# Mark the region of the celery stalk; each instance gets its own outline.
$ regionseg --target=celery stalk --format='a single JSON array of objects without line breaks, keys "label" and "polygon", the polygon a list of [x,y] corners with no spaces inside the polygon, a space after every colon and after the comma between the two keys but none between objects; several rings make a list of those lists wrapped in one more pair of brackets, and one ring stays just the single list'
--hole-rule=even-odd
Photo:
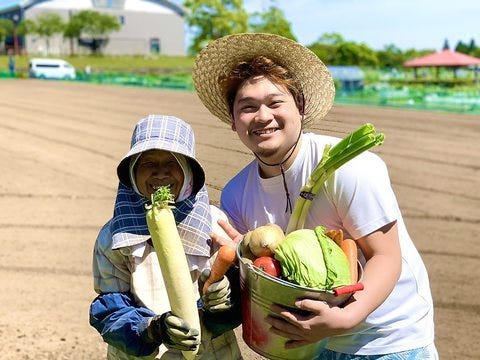
[{"label": "celery stalk", "polygon": [[295,230],[303,228],[312,201],[318,191],[331,174],[344,164],[358,155],[374,146],[379,145],[384,142],[384,133],[375,134],[375,129],[372,124],[366,123],[348,135],[334,146],[328,145],[325,148],[321,160],[310,176],[305,186],[301,187],[301,193],[296,203],[291,217],[287,226],[286,235]]}]

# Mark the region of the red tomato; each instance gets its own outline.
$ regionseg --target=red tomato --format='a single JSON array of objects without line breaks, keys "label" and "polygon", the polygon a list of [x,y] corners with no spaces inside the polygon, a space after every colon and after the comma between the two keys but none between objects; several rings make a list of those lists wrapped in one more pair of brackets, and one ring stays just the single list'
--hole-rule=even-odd
[{"label": "red tomato", "polygon": [[259,257],[254,261],[253,265],[262,270],[270,275],[275,277],[279,277],[281,274],[281,267],[279,262],[275,259],[269,256],[261,256],[263,257]]}]

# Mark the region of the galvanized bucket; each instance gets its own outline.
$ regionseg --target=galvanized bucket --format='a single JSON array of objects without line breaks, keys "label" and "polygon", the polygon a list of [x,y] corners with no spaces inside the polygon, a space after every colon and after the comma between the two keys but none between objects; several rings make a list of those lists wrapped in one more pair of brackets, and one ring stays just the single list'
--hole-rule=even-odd
[{"label": "galvanized bucket", "polygon": [[[241,252],[241,241],[237,247],[237,256],[239,260],[242,314],[242,337],[246,344],[253,350],[259,354],[273,360],[312,360],[322,344],[313,344],[293,349],[284,349],[287,339],[269,331],[270,325],[263,320],[271,313],[270,308],[273,303],[293,308],[297,298],[307,298],[325,301],[335,305],[341,305],[346,302],[355,291],[363,288],[362,283],[333,290],[320,290],[299,286],[278,278],[273,277],[243,260]],[[362,268],[359,263],[359,278],[361,278]]]}]

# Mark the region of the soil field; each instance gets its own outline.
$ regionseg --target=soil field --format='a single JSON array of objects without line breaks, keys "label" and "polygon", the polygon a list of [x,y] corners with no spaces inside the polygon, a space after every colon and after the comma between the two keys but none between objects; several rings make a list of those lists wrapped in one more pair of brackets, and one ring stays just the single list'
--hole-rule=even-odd
[{"label": "soil field", "polygon": [[[228,126],[215,119],[192,93],[148,89],[33,80],[1,80],[0,86],[0,237],[3,249],[0,253],[0,359],[58,359],[92,360],[105,358],[105,345],[95,330],[88,325],[88,307],[95,294],[92,288],[91,261],[93,244],[99,229],[112,214],[117,183],[115,167],[128,148],[133,125],[141,118],[151,113],[176,115],[190,123],[196,132],[197,154],[206,169],[211,202],[217,203],[222,185],[252,158]],[[435,306],[436,342],[441,359],[480,359],[480,342],[474,340],[480,327],[480,236],[480,117],[357,106],[335,106],[325,120],[311,130],[341,137],[367,120],[387,135],[384,145],[375,149],[388,163],[393,184],[409,230],[429,270]],[[262,359],[242,344],[246,359]]]}]

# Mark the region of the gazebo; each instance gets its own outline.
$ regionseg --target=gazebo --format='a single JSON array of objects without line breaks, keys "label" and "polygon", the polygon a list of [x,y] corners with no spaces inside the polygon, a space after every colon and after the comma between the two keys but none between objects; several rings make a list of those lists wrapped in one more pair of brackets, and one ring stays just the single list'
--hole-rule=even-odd
[{"label": "gazebo", "polygon": [[437,70],[437,78],[440,67],[445,67],[452,68],[453,70],[454,77],[456,77],[456,72],[459,67],[474,66],[475,77],[477,77],[478,66],[480,66],[480,58],[478,58],[461,53],[453,51],[449,49],[445,49],[445,50],[407,61],[402,65],[405,67],[410,67],[414,69],[415,78],[417,78],[417,69],[421,67],[435,67]]}]

